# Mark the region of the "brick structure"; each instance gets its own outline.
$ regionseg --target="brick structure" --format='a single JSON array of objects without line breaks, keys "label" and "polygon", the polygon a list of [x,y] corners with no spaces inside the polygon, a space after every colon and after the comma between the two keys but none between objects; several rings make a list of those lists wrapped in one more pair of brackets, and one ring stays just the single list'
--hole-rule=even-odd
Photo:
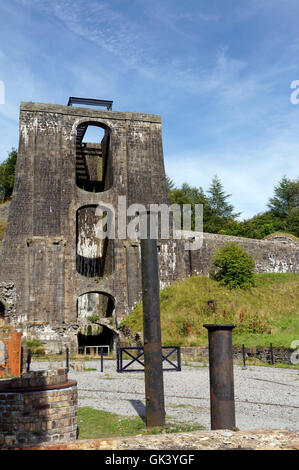
[{"label": "brick structure", "polygon": [[77,386],[76,382],[68,380],[66,368],[46,371],[34,371],[23,374],[21,378],[0,381],[0,449],[8,449],[47,442],[60,441],[67,442],[75,440],[77,435]]},{"label": "brick structure", "polygon": [[[14,193],[10,204],[7,226],[1,250],[0,277],[0,320],[21,331],[26,339],[37,339],[43,343],[47,352],[61,352],[67,346],[76,352],[79,345],[106,344],[113,345],[121,319],[129,313],[141,296],[140,242],[124,236],[100,240],[95,229],[99,218],[97,207],[102,206],[104,216],[110,213],[109,207],[115,208],[115,232],[119,234],[118,205],[120,196],[125,197],[125,209],[134,204],[142,204],[147,208],[152,204],[168,204],[168,198],[163,156],[160,116],[139,113],[119,112],[30,102],[20,104],[20,134]],[[258,272],[299,272],[298,244],[281,241],[261,241],[205,234],[201,250],[185,251],[183,240],[158,240],[160,287],[164,287],[177,279],[183,279],[193,274],[207,274],[212,255],[216,248],[233,239],[256,257]],[[91,128],[103,133],[97,142],[84,142],[84,134]],[[89,318],[98,318],[95,323]]]}]

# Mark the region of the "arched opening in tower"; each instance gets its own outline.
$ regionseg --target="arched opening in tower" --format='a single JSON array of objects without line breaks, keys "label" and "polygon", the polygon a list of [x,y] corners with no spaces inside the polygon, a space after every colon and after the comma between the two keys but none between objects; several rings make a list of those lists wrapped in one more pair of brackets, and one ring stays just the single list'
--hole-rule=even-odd
[{"label": "arched opening in tower", "polygon": [[112,274],[113,270],[113,240],[106,236],[107,226],[105,223],[109,209],[105,212],[105,207],[101,206],[102,210],[99,212],[99,206],[94,205],[82,206],[77,210],[76,219],[76,233],[77,237],[76,248],[76,269],[79,274],[90,277],[105,276]]},{"label": "arched opening in tower", "polygon": [[86,122],[80,124],[77,129],[76,142],[76,183],[79,188],[89,192],[102,192],[108,190],[112,184],[112,171],[111,162],[109,157],[110,151],[110,131],[100,123],[93,123]]},{"label": "arched opening in tower", "polygon": [[114,314],[115,306],[113,297],[107,293],[97,292],[89,292],[80,296],[77,301],[77,319],[79,324],[78,337],[78,349],[81,353],[85,346],[109,346],[110,350],[112,350],[117,333],[114,326]]}]

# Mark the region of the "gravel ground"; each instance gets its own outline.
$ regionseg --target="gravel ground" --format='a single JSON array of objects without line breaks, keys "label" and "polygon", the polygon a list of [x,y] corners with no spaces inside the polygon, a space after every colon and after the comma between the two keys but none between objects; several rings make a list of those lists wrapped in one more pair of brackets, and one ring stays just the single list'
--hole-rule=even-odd
[{"label": "gravel ground", "polygon": [[[247,366],[244,370],[242,366],[234,365],[234,379],[236,418],[236,426],[241,430],[286,429],[296,432],[299,428],[299,402],[298,398],[299,378],[299,370],[254,366]],[[85,368],[96,368],[96,371],[76,371],[71,367],[68,378],[78,381],[79,407],[88,406],[98,409],[129,416],[145,416],[144,381],[144,372],[117,373],[115,361],[105,360],[104,365],[104,372],[100,372],[100,361],[85,361]],[[182,371],[164,371],[164,385],[166,416],[166,420],[179,422],[200,423],[208,430],[210,429],[209,368],[199,363],[182,364]],[[59,367],[65,367],[65,363],[46,363],[32,362],[30,370],[38,370]]]}]

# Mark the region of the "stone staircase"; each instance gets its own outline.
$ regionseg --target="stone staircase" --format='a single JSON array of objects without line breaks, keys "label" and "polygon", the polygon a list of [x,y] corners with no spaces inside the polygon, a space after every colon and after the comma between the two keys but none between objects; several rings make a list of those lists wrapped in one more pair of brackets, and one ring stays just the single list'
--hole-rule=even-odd
[{"label": "stone staircase", "polygon": [[84,183],[88,183],[90,179],[85,155],[83,150],[81,146],[81,144],[77,144],[76,149],[76,179],[77,185],[81,187],[84,186]]},{"label": "stone staircase", "polygon": [[79,187],[88,191],[102,191],[104,182],[103,181],[103,165],[102,150],[100,144],[89,144],[86,146],[77,143],[76,150],[76,182]]}]

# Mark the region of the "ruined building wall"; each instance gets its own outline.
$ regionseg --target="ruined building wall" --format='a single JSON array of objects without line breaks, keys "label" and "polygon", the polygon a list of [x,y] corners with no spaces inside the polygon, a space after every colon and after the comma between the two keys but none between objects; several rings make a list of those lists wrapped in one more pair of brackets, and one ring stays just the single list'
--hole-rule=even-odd
[{"label": "ruined building wall", "polygon": [[202,247],[198,250],[191,251],[191,270],[193,275],[201,274],[207,276],[209,272],[213,256],[216,251],[227,243],[232,242],[236,243],[248,253],[252,255],[255,261],[255,271],[258,273],[286,273],[288,272],[299,273],[299,244],[290,238],[286,237],[278,239],[270,238],[262,240],[253,239],[224,235],[204,233]]},{"label": "ruined building wall", "polygon": [[[168,204],[167,186],[164,167],[160,117],[141,113],[125,113],[37,103],[22,103],[20,109],[20,135],[14,192],[9,209],[8,221],[1,251],[0,276],[0,316],[30,339],[37,338],[59,353],[66,345],[77,351],[79,335],[88,337],[89,333],[105,333],[103,341],[110,341],[120,322],[141,298],[140,243],[125,236],[114,240],[99,240],[95,229],[99,218],[95,207],[111,205],[115,210],[115,230],[118,235],[118,196],[126,196],[126,208],[133,204],[142,204],[148,208],[150,204]],[[258,272],[298,272],[298,245],[279,241],[262,241],[208,234],[204,234],[202,249],[192,251],[184,250],[184,240],[158,240],[160,287],[164,287],[178,279],[183,279],[193,274],[207,274],[214,250],[228,241],[234,240],[255,256]],[[100,126],[106,133],[100,143],[88,145],[83,149],[78,144],[78,133],[85,124]],[[91,324],[89,318],[96,315],[101,319],[95,324]]]},{"label": "ruined building wall", "polygon": [[[136,301],[136,293],[129,292],[127,273],[130,269],[132,247],[129,240],[116,240],[101,247],[93,245],[94,208],[99,204],[110,204],[117,209],[118,195],[127,196],[127,205],[136,202],[144,204],[167,202],[167,190],[163,158],[161,130],[161,117],[136,113],[126,113],[35,103],[22,103],[20,109],[20,135],[15,184],[1,256],[0,281],[6,283],[16,294],[16,298],[13,315],[7,313],[6,319],[22,330],[25,336],[69,346],[76,350],[80,319],[78,312],[79,297],[88,293],[102,293],[113,299],[114,307],[112,314],[114,326],[128,313],[130,306]],[[85,191],[76,184],[76,173],[78,164],[77,145],[77,128],[84,123],[98,125],[106,131],[103,147],[105,153],[109,145],[109,155],[106,163],[105,184],[100,192]],[[106,261],[103,268],[103,256],[106,252]],[[111,317],[111,305],[108,312]]]}]

